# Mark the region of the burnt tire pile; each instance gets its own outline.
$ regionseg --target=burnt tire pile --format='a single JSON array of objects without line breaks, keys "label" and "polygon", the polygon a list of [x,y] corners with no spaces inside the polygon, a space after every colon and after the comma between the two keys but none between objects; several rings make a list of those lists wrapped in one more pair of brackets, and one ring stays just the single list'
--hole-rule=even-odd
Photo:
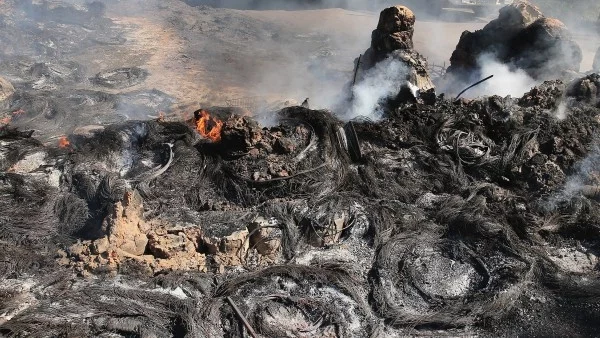
[{"label": "burnt tire pile", "polygon": [[[434,105],[407,104],[388,110],[384,120],[353,122],[363,158],[352,161],[340,133],[344,124],[330,112],[294,107],[280,111],[281,125],[263,129],[246,117],[225,114],[221,142],[212,142],[200,136],[190,122],[132,121],[69,136],[62,148],[41,144],[29,133],[5,127],[0,130],[0,277],[2,284],[0,312],[11,314],[0,322],[0,333],[9,336],[83,336],[230,337],[249,336],[251,330],[264,337],[380,337],[411,334],[558,335],[592,336],[598,333],[598,267],[600,211],[594,187],[598,185],[596,136],[600,130],[598,100],[590,95],[600,84],[595,74],[566,85],[558,81],[545,83],[519,99],[493,97],[459,102],[440,100]],[[103,249],[101,240],[111,218],[134,216],[127,206],[137,199],[144,201],[135,222],[151,228],[147,235],[153,242],[136,255]],[[205,261],[202,272],[181,263],[179,254],[190,248]],[[156,270],[142,262],[159,257],[172,268]],[[562,120],[553,115],[562,105],[567,115]],[[281,164],[277,169],[253,175],[262,168]],[[85,265],[78,260],[87,255],[95,259]],[[90,247],[74,245],[87,240]]]}]

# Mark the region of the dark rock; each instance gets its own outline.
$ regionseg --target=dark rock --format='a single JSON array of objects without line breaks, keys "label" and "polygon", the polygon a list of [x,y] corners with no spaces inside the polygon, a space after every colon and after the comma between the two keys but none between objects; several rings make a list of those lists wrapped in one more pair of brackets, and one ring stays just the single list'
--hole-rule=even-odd
[{"label": "dark rock", "polygon": [[413,41],[412,41],[414,30],[415,16],[411,10],[403,6],[395,6],[383,10],[380,15],[377,29],[373,31],[371,45],[362,56],[357,74],[357,83],[363,80],[366,76],[369,70],[373,68],[380,62],[389,58],[399,61],[406,66],[406,81],[417,87],[420,92],[425,92],[434,89],[435,87],[429,76],[427,69],[427,63],[424,57],[417,52],[413,50]]},{"label": "dark rock", "polygon": [[450,59],[451,64],[448,70],[448,77],[453,84],[457,80],[469,81],[473,74],[478,72],[481,65],[480,58],[488,55],[502,63],[508,64],[512,67],[522,69],[535,79],[545,79],[550,76],[555,78],[557,74],[566,74],[571,71],[579,71],[582,55],[581,49],[571,36],[564,24],[556,19],[544,17],[538,7],[523,1],[517,1],[500,10],[499,17],[488,24],[481,30],[473,32],[465,31],[462,35],[458,44]]},{"label": "dark rock", "polygon": [[600,88],[600,74],[592,74],[582,78],[578,79],[570,83],[568,87],[566,92],[567,96],[573,97],[579,100],[584,100],[587,102],[596,102],[598,97],[598,92]]}]

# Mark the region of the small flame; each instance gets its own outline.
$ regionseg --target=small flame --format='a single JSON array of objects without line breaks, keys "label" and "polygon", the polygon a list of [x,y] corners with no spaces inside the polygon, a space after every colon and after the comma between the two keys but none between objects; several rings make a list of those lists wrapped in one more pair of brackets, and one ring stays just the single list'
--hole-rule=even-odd
[{"label": "small flame", "polygon": [[159,115],[157,119],[158,122],[164,122],[165,120],[165,114],[162,110],[161,112],[160,110]]},{"label": "small flame", "polygon": [[196,130],[204,137],[209,139],[214,142],[217,142],[221,140],[221,133],[223,122],[218,119],[214,117],[211,117],[209,113],[201,109],[199,116],[196,121]]},{"label": "small flame", "polygon": [[3,117],[5,118],[0,119],[0,126],[5,125],[11,124],[10,123],[12,119],[10,118],[12,117]]},{"label": "small flame", "polygon": [[70,143],[67,137],[68,136],[62,136],[59,138],[58,145],[59,147],[64,149],[70,146]]}]

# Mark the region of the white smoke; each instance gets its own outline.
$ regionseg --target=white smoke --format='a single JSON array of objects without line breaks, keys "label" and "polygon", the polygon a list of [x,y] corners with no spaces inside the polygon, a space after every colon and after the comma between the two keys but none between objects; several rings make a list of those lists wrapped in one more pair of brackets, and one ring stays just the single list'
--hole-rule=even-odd
[{"label": "white smoke", "polygon": [[471,89],[464,94],[465,97],[473,98],[492,95],[520,97],[539,83],[529,76],[524,70],[518,69],[512,69],[506,64],[500,63],[496,58],[489,54],[484,54],[478,58],[478,63],[481,67],[481,74],[484,76],[494,75],[493,78]]},{"label": "white smoke", "polygon": [[564,120],[567,116],[567,102],[563,100],[560,103],[556,109],[553,115],[559,120]]},{"label": "white smoke", "polygon": [[406,76],[407,78],[407,68],[402,62],[391,58],[387,58],[368,71],[366,73],[361,81],[354,86],[352,91],[353,97],[350,107],[344,117],[350,119],[361,116],[367,117],[373,120],[377,120],[381,118],[383,114],[381,105],[385,100],[393,97],[398,94],[403,85],[407,85]]},{"label": "white smoke", "polygon": [[559,203],[566,202],[581,194],[585,187],[591,185],[591,179],[600,175],[600,172],[598,168],[600,168],[600,143],[596,142],[586,157],[578,163],[574,165],[572,174],[568,176],[562,189],[561,189],[549,198],[545,207],[550,210],[556,209]]}]

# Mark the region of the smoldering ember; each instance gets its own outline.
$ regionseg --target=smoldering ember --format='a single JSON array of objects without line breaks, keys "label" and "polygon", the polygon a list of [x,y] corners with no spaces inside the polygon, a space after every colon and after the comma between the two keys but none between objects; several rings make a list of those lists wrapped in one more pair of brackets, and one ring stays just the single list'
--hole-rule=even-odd
[{"label": "smoldering ember", "polygon": [[[600,336],[600,74],[600,55],[588,55],[600,46],[586,44],[564,22],[544,15],[538,6],[524,1],[511,1],[488,19],[474,19],[473,29],[452,36],[449,27],[466,27],[448,18],[472,11],[445,8],[439,17],[386,2],[375,13],[351,8],[243,10],[225,1],[208,6],[192,1],[61,1],[3,0],[0,10],[0,337],[394,337],[417,336]],[[443,57],[451,62],[441,67],[419,51],[429,42],[457,46]],[[442,28],[423,39],[418,29]],[[366,36],[370,41],[351,46],[356,36]],[[311,31],[307,26],[321,27],[322,32]]]}]

